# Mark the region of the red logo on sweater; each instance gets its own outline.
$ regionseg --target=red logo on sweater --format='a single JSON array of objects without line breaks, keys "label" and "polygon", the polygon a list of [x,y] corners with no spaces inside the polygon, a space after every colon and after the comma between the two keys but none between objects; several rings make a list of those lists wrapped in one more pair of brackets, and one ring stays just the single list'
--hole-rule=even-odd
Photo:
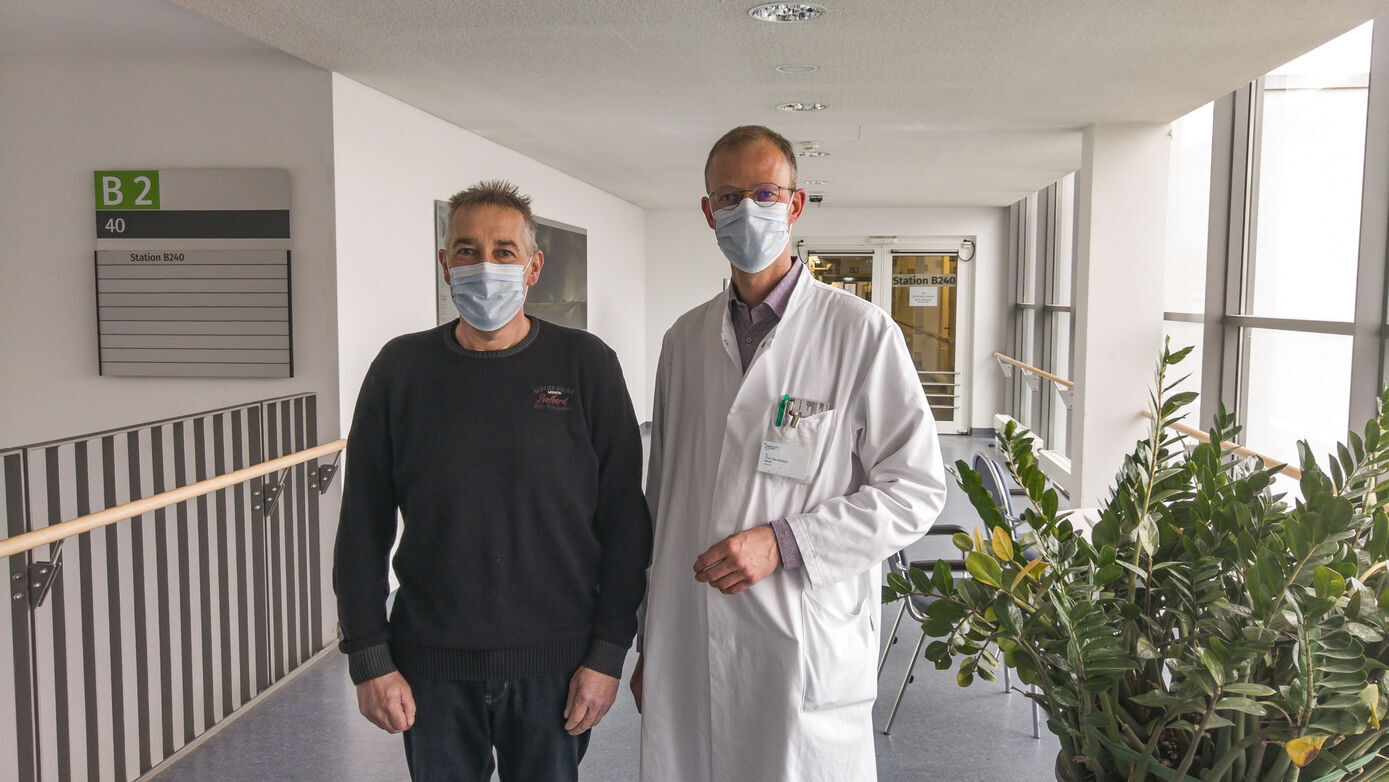
[{"label": "red logo on sweater", "polygon": [[570,401],[574,393],[573,389],[557,386],[544,386],[534,389],[537,396],[534,408],[538,410],[545,410],[566,411],[570,409]]}]

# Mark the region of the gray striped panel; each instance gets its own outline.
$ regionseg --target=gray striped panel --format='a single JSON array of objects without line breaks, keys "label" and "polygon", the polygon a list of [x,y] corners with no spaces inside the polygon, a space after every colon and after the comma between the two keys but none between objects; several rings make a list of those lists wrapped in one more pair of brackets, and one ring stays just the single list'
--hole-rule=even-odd
[{"label": "gray striped panel", "polygon": [[[0,711],[0,778],[30,782],[36,779],[33,712],[32,667],[29,661],[30,647],[30,630],[25,585],[27,554],[8,557],[8,566],[0,570],[7,582],[0,614],[0,625],[5,629],[0,635],[0,704],[6,704]],[[17,451],[0,454],[0,507],[4,513],[4,536],[9,537],[29,531],[25,510],[24,453]]]},{"label": "gray striped panel", "polygon": [[[9,621],[13,643],[0,644],[0,698],[20,708],[0,710],[0,779],[85,779],[126,781],[142,775],[309,658],[321,645],[323,551],[317,525],[317,493],[307,487],[308,465],[290,468],[275,512],[266,518],[259,509],[258,480],[68,539],[62,545],[62,569],[45,605],[30,614],[9,600],[0,621]],[[0,482],[0,500],[13,535],[30,523],[38,528],[309,447],[315,441],[312,395],[218,411],[197,417],[0,455],[9,482]],[[24,557],[11,558],[11,573],[22,573]],[[54,555],[50,546],[34,552],[41,561]],[[27,726],[32,701],[35,726]],[[32,628],[33,661],[27,658]],[[36,749],[24,748],[37,735]]]}]

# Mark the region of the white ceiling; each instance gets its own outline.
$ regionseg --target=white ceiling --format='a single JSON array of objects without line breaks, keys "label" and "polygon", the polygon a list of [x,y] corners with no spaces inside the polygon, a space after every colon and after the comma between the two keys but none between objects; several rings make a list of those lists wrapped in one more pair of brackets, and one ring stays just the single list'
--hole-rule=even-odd
[{"label": "white ceiling", "polygon": [[214,51],[241,51],[271,48],[266,45],[200,15],[172,5],[166,0],[0,0],[0,54],[98,55]]},{"label": "white ceiling", "polygon": [[[177,0],[183,6],[257,40],[387,93],[643,207],[685,207],[701,194],[703,156],[720,133],[739,123],[767,123],[797,141],[817,141],[832,157],[801,161],[800,178],[823,178],[827,206],[1004,205],[1078,167],[1081,128],[1098,121],[1166,122],[1389,9],[1389,0],[818,0],[829,10],[821,19],[793,25],[756,22],[746,14],[754,0]],[[162,30],[196,48],[233,48],[254,43],[158,0],[6,0],[19,6],[20,26],[51,26],[66,5],[125,20],[113,46],[137,44],[130,31]],[[11,28],[12,7],[1,16],[0,52],[35,32]],[[772,108],[787,101],[827,103],[826,112],[792,115]],[[810,74],[779,74],[776,64],[813,63],[820,69]],[[96,46],[78,18],[72,22],[87,50]]]}]

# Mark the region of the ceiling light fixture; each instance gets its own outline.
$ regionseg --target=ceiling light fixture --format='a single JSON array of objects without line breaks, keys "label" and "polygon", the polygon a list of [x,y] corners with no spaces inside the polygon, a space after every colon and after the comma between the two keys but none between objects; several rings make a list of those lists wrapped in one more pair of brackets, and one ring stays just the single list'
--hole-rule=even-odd
[{"label": "ceiling light fixture", "polygon": [[822,15],[826,11],[823,6],[807,3],[792,2],[765,3],[748,10],[748,14],[753,18],[764,22],[787,23],[809,21]]},{"label": "ceiling light fixture", "polygon": [[799,181],[801,185],[818,186],[829,184],[829,180],[819,179],[807,179]]},{"label": "ceiling light fixture", "polygon": [[796,157],[803,158],[821,158],[828,157],[831,153],[817,150],[803,150],[795,152]]},{"label": "ceiling light fixture", "polygon": [[785,64],[776,66],[776,70],[782,73],[792,74],[801,73],[809,73],[818,70],[818,66],[807,64]]},{"label": "ceiling light fixture", "polygon": [[820,111],[828,108],[826,104],[816,102],[816,103],[789,102],[776,105],[777,110],[792,112],[809,112]]}]

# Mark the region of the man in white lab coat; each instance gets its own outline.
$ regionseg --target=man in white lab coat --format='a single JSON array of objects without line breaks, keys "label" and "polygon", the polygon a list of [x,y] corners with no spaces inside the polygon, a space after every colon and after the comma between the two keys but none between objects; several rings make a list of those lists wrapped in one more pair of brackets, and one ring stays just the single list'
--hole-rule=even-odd
[{"label": "man in white lab coat", "polygon": [[789,141],[766,127],[743,125],[716,142],[706,163],[703,212],[733,270],[730,289],[682,316],[665,335],[657,374],[647,495],[655,524],[655,542],[643,631],[644,652],[631,685],[642,713],[642,779],[651,782],[862,782],[876,777],[870,712],[875,697],[881,562],[925,533],[944,505],[945,485],[934,421],[901,332],[888,315],[868,302],[819,282],[790,253],[789,227],[802,215],[807,194],[795,187],[795,157]]}]

